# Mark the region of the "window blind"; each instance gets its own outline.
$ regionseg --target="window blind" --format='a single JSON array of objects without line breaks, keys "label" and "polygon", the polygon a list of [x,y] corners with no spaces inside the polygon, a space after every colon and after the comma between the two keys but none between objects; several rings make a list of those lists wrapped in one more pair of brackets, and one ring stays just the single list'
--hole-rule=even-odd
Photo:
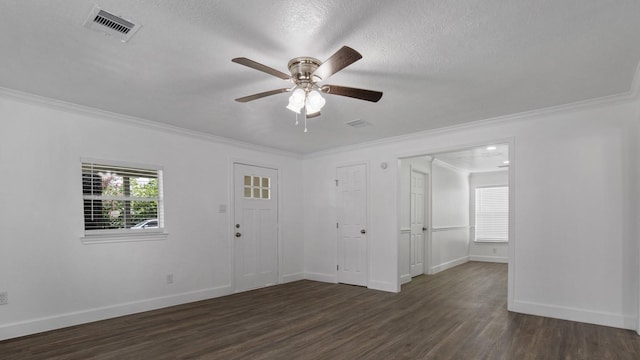
[{"label": "window blind", "polygon": [[160,228],[163,221],[157,221],[162,218],[161,170],[82,162],[82,184],[84,208],[85,231],[100,230],[107,230],[140,229],[151,227]]},{"label": "window blind", "polygon": [[509,218],[508,201],[508,187],[502,186],[500,187],[484,187],[475,189],[475,218],[476,222],[475,227],[475,241],[508,241],[508,222]]}]

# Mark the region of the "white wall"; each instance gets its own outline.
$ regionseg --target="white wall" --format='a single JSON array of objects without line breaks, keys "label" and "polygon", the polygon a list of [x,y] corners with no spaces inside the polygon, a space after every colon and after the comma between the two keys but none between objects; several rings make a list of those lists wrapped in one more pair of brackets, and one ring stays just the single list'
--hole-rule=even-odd
[{"label": "white wall", "polygon": [[504,263],[508,262],[508,243],[482,242],[474,242],[475,234],[475,188],[487,186],[508,186],[508,169],[496,171],[475,173],[471,173],[469,179],[469,190],[470,198],[469,205],[470,231],[470,241],[469,252],[470,260],[474,261],[497,262]]},{"label": "white wall", "polygon": [[[280,168],[280,281],[303,279],[302,161],[294,156],[247,148],[159,129],[155,126],[130,124],[114,116],[57,105],[48,105],[4,94],[0,99],[0,223],[0,291],[8,291],[10,304],[0,307],[0,340],[29,333],[140,311],[228,294],[232,291],[231,266],[231,227],[232,201],[230,197],[231,165],[235,159]],[[164,185],[167,240],[161,241],[83,245],[79,239],[83,234],[83,224],[80,157],[160,165],[164,167]],[[166,285],[166,274],[174,274],[174,284]],[[219,213],[219,204],[228,204],[228,213]]]},{"label": "white wall", "polygon": [[[399,291],[398,272],[398,231],[396,193],[397,160],[394,156],[374,157],[375,162],[368,161],[370,155],[365,151],[346,154],[342,153],[324,156],[303,161],[304,187],[304,228],[305,244],[305,277],[312,280],[331,282],[337,282],[336,263],[337,265],[336,194],[335,180],[336,176],[336,167],[359,163],[366,163],[368,168],[368,193],[367,202],[369,210],[367,236],[369,260],[368,267],[368,288],[390,291]],[[380,166],[382,162],[388,163],[388,167],[384,169]],[[394,226],[388,226],[391,220]]]},{"label": "white wall", "polygon": [[432,163],[431,190],[431,199],[432,203],[431,212],[431,248],[429,273],[433,274],[468,261],[469,249],[469,174],[436,159]]},{"label": "white wall", "polygon": [[[636,177],[638,155],[635,151],[638,134],[637,99],[631,100],[627,97],[616,101],[595,103],[527,114],[347,148],[307,156],[303,162],[305,190],[305,272],[329,280],[335,278],[336,248],[334,187],[335,167],[344,163],[365,162],[370,163],[370,230],[368,234],[370,253],[370,287],[399,291],[398,256],[399,203],[397,158],[447,151],[500,141],[510,143],[512,210],[509,275],[509,308],[514,311],[635,329],[638,309],[637,206],[628,205],[628,198],[637,192],[638,182],[627,180]],[[391,164],[385,171],[380,168],[381,161]]]}]

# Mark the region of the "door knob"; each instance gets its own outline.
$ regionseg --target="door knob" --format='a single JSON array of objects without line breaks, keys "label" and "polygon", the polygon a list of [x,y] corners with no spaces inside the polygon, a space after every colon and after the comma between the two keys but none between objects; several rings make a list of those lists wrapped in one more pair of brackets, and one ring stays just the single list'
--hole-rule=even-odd
[{"label": "door knob", "polygon": [[235,237],[241,237],[241,233],[240,232],[236,232],[235,235]]},{"label": "door knob", "polygon": [[362,234],[366,234],[366,231],[367,230],[363,229],[359,232]]},{"label": "door knob", "polygon": [[427,227],[423,227],[422,230],[422,231],[426,231],[427,229]]}]

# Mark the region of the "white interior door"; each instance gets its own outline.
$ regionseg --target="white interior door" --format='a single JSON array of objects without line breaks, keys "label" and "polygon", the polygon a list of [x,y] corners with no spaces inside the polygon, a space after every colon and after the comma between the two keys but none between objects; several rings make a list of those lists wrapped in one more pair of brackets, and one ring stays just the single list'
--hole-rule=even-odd
[{"label": "white interior door", "polygon": [[365,286],[367,285],[367,257],[366,224],[367,205],[366,200],[366,164],[361,164],[337,168],[337,204],[338,226],[338,281],[342,283]]},{"label": "white interior door", "polygon": [[426,184],[427,175],[424,173],[413,168],[411,169],[410,202],[411,233],[410,238],[410,260],[411,276],[413,277],[424,273],[424,253],[425,235],[427,228],[425,224]]},{"label": "white interior door", "polygon": [[278,226],[277,205],[278,201],[277,170],[266,168],[235,163],[234,168],[234,271],[235,291],[244,291],[277,283],[278,275]]}]

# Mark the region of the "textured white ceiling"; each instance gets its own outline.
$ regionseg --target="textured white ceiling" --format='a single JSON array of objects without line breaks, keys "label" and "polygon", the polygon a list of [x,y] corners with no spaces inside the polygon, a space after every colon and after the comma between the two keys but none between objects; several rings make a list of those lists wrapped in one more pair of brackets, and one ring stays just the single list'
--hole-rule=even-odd
[{"label": "textured white ceiling", "polygon": [[[500,0],[308,1],[108,0],[4,0],[0,2],[0,86],[16,90],[261,145],[303,153],[590,99],[628,92],[640,58],[640,0]],[[235,102],[234,98],[288,86],[288,82],[231,62],[231,58],[244,56],[287,73],[287,61],[297,56],[311,56],[324,60],[345,44],[361,52],[364,58],[331,77],[329,83],[384,91],[379,104],[329,95],[322,116],[310,121],[308,134],[294,124],[294,114],[285,108],[288,94],[279,94],[244,104]],[[126,44],[81,26],[95,5],[143,25],[137,34]],[[343,124],[354,119],[364,119],[373,125],[355,129]]]}]

